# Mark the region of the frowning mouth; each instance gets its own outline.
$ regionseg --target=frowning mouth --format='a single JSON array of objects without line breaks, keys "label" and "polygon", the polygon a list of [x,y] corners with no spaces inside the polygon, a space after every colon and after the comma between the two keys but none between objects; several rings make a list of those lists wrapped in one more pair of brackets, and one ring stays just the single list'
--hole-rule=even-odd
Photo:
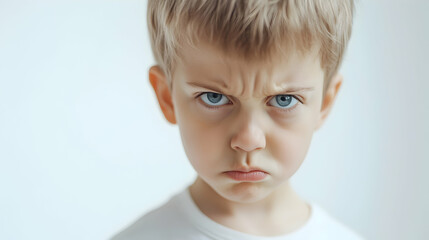
[{"label": "frowning mouth", "polygon": [[232,179],[238,181],[259,181],[264,179],[264,178],[269,174],[265,172],[260,170],[254,170],[250,171],[228,171],[223,173],[225,174]]}]

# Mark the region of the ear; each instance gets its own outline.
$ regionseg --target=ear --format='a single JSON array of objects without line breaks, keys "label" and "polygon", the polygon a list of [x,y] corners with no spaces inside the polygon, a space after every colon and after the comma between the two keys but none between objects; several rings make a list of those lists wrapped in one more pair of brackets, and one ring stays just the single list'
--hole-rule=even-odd
[{"label": "ear", "polygon": [[163,113],[168,122],[175,124],[176,120],[175,115],[171,92],[167,79],[162,69],[158,66],[152,66],[149,70],[149,79],[152,86],[157,97],[158,102]]},{"label": "ear", "polygon": [[340,88],[343,82],[343,76],[340,74],[336,74],[332,79],[326,91],[325,95],[322,100],[322,106],[320,112],[318,121],[316,125],[316,129],[314,130],[317,130],[322,126],[330,112],[332,108]]}]

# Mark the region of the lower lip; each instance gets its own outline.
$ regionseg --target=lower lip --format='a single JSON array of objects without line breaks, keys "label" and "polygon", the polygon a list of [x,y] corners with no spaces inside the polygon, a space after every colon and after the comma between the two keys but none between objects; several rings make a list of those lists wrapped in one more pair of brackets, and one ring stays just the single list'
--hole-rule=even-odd
[{"label": "lower lip", "polygon": [[267,175],[267,173],[260,171],[241,172],[239,171],[229,171],[224,173],[229,176],[229,177],[237,181],[258,181],[264,179]]}]

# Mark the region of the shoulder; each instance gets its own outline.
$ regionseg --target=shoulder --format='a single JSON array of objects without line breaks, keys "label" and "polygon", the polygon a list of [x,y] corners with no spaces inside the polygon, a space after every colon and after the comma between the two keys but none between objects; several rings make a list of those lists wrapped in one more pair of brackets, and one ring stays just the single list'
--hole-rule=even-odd
[{"label": "shoulder", "polygon": [[358,240],[363,240],[364,238],[358,234],[352,229],[348,226],[341,222],[330,214],[323,208],[316,204],[311,204],[314,214],[312,226],[318,230],[314,232],[319,232],[323,237],[323,239],[337,239]]},{"label": "shoulder", "polygon": [[190,225],[182,213],[180,208],[180,204],[175,196],[163,205],[147,213],[135,221],[110,239],[111,240],[126,240],[149,239],[174,239],[179,235],[185,234]]}]

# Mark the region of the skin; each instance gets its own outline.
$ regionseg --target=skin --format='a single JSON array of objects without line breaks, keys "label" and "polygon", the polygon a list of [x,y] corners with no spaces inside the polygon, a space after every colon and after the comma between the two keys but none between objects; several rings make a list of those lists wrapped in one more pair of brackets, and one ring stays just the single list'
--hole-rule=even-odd
[{"label": "skin", "polygon": [[[339,73],[332,79],[323,98],[323,72],[315,49],[302,56],[296,53],[291,53],[287,56],[275,56],[271,60],[257,61],[247,61],[232,54],[226,55],[215,47],[202,42],[195,48],[185,47],[172,75],[172,85],[168,83],[165,75],[159,66],[152,66],[149,71],[149,78],[165,118],[172,124],[178,124],[185,151],[198,176],[190,188],[191,196],[201,211],[211,219],[225,226],[246,233],[263,236],[272,236],[290,233],[305,224],[311,214],[311,210],[308,204],[296,194],[289,184],[289,179],[299,168],[306,156],[314,132],[318,130],[328,116],[343,80]],[[233,180],[223,172],[255,167],[269,173],[263,180],[254,182]],[[223,94],[222,105],[210,108],[211,101],[207,103],[207,92]],[[290,105],[285,108],[276,104],[275,96],[279,95],[295,96]]]}]

